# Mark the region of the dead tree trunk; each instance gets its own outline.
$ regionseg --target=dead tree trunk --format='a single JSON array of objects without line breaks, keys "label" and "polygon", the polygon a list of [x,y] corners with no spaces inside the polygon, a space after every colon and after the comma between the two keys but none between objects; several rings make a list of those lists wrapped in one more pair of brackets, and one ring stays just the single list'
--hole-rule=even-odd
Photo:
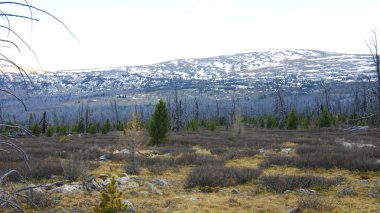
[{"label": "dead tree trunk", "polygon": [[42,134],[45,134],[46,132],[48,121],[47,123],[46,116],[46,112],[43,112],[43,115],[40,123],[41,125]]},{"label": "dead tree trunk", "polygon": [[368,48],[369,48],[372,58],[375,68],[376,66],[377,82],[377,90],[375,93],[377,97],[378,104],[377,105],[377,126],[380,126],[380,59],[378,51],[378,44],[377,37],[377,33],[374,29],[366,42]]},{"label": "dead tree trunk", "polygon": [[174,99],[175,103],[175,116],[174,121],[175,119],[175,125],[174,130],[178,132],[180,128],[180,115],[181,101],[178,100],[178,90],[176,86],[175,91],[175,98],[174,96],[175,100]]}]

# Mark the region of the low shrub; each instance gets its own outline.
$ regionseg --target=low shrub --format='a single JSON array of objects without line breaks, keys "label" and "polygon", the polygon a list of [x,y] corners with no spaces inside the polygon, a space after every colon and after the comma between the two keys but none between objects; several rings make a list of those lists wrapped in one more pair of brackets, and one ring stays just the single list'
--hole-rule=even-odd
[{"label": "low shrub", "polygon": [[22,169],[24,170],[19,170],[19,172],[24,175],[23,176],[27,178],[40,179],[47,179],[51,178],[52,175],[63,176],[64,172],[60,162],[58,159],[47,159],[45,160],[41,160],[37,161],[31,160],[30,165],[30,170],[27,168]]},{"label": "low shrub", "polygon": [[336,178],[327,178],[320,176],[307,175],[303,176],[289,175],[269,175],[267,176],[263,176],[260,181],[261,185],[269,191],[273,191],[278,193],[282,193],[288,190],[292,190],[302,188],[326,189],[332,186],[339,184],[340,181]]},{"label": "low shrub", "polygon": [[168,158],[160,157],[150,158],[140,157],[138,161],[141,165],[142,166],[148,169],[151,173],[155,174],[159,174],[166,170],[170,168],[175,167],[175,162],[173,158]]},{"label": "low shrub", "polygon": [[140,174],[141,170],[141,168],[137,162],[131,163],[133,162],[129,162],[125,167],[125,170],[127,174],[137,175]]},{"label": "low shrub", "polygon": [[291,165],[300,168],[323,168],[327,169],[336,168],[341,168],[353,171],[380,171],[380,164],[376,163],[376,161],[380,156],[380,148],[347,148],[337,145],[334,146],[330,145],[319,145],[315,146],[303,144],[296,149],[297,156],[293,157],[280,155],[269,155],[266,160],[262,162],[260,166],[264,168],[273,165]]},{"label": "low shrub", "polygon": [[211,154],[215,155],[219,155],[227,153],[229,151],[228,148],[224,147],[210,147],[210,150]]},{"label": "low shrub", "polygon": [[243,184],[254,179],[255,179],[261,175],[261,170],[252,169],[246,168],[226,167],[222,166],[214,166],[206,165],[208,166],[203,166],[192,169],[188,175],[186,182],[185,187],[189,188],[198,186],[201,187],[217,187],[234,186],[239,184]]},{"label": "low shrub", "polygon": [[89,160],[93,160],[97,159],[105,153],[97,146],[90,146],[90,147],[85,149],[85,153],[84,154]]},{"label": "low shrub", "polygon": [[243,157],[249,157],[254,156],[260,153],[259,152],[259,151],[251,149],[246,149],[242,150],[232,150],[226,153],[223,157],[226,161],[227,160],[235,159]]},{"label": "low shrub", "polygon": [[155,150],[157,152],[160,154],[171,154],[173,156],[177,156],[184,153],[193,153],[197,152],[190,146],[183,145],[179,146],[175,146],[171,145],[172,146],[166,146],[156,147]]},{"label": "low shrub", "polygon": [[59,142],[63,143],[67,143],[70,142],[70,138],[68,136],[64,135],[59,137]]},{"label": "low shrub", "polygon": [[267,160],[262,161],[259,166],[262,168],[267,168],[272,165],[293,165],[294,159],[293,157],[282,155],[270,155],[265,159]]},{"label": "low shrub", "polygon": [[175,163],[178,165],[218,165],[224,164],[224,161],[216,158],[214,156],[197,154],[198,153],[185,153],[175,160]]},{"label": "low shrub", "polygon": [[334,206],[332,202],[322,198],[318,195],[312,194],[308,194],[300,196],[299,196],[297,200],[297,205],[300,209],[307,210],[313,210],[319,212],[332,212],[332,211],[334,208]]},{"label": "low shrub", "polygon": [[78,153],[74,153],[76,154],[72,154],[68,160],[61,160],[61,166],[63,170],[63,176],[67,179],[71,181],[75,181],[82,175],[89,176],[85,174],[87,174],[89,170],[89,166],[87,160],[85,160],[81,157],[84,157]]}]

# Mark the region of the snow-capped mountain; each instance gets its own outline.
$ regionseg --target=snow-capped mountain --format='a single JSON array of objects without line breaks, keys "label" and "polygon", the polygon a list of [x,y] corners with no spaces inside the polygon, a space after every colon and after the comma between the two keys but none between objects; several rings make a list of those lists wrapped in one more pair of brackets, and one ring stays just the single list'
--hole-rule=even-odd
[{"label": "snow-capped mountain", "polygon": [[[35,93],[56,94],[68,92],[77,94],[81,93],[115,91],[127,91],[131,90],[146,91],[169,89],[176,87],[186,89],[193,88],[215,90],[224,90],[239,89],[251,91],[273,88],[275,82],[280,83],[282,87],[307,88],[320,82],[333,83],[347,83],[354,82],[364,79],[375,79],[375,72],[369,55],[345,54],[312,50],[284,49],[270,49],[266,50],[253,50],[207,58],[189,59],[178,59],[150,65],[121,67],[102,69],[30,73],[29,77],[33,81]],[[9,84],[8,78],[0,78],[1,85]],[[8,73],[10,79],[17,79],[16,73]],[[16,85],[23,85],[19,81]]]}]

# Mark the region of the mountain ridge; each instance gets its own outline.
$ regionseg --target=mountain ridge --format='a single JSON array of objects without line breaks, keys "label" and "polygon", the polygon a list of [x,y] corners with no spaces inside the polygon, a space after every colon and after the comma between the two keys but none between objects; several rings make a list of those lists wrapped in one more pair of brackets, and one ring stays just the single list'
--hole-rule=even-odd
[{"label": "mountain ridge", "polygon": [[[211,57],[203,58],[175,59],[148,65],[68,70],[64,71],[47,71],[40,73],[29,73],[30,77],[35,86],[34,91],[38,93],[79,93],[98,92],[114,90],[119,91],[148,91],[166,89],[177,87],[184,89],[221,90],[225,88],[230,89],[261,90],[266,87],[273,88],[279,82],[285,87],[308,87],[319,82],[327,82],[346,83],[355,82],[365,79],[373,80],[375,76],[370,56],[366,54],[345,54],[318,50],[296,49],[261,49],[259,50],[250,50]],[[13,75],[11,79],[17,79],[14,73],[9,75]],[[7,83],[3,78],[0,83]],[[17,86],[22,84],[16,81]]]}]

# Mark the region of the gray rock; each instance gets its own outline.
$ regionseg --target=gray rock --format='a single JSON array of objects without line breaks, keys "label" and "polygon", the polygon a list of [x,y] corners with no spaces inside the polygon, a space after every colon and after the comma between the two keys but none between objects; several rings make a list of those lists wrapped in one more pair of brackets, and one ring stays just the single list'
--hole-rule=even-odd
[{"label": "gray rock", "polygon": [[148,196],[149,194],[149,192],[147,191],[141,191],[138,193],[144,196]]},{"label": "gray rock", "polygon": [[128,188],[133,189],[139,187],[139,184],[133,181],[129,182],[128,181],[127,186]]},{"label": "gray rock", "polygon": [[131,154],[131,151],[127,149],[122,149],[122,151],[121,149],[119,153],[124,155]]},{"label": "gray rock", "polygon": [[291,153],[292,149],[290,148],[282,148],[281,151],[282,152],[289,155]]},{"label": "gray rock", "polygon": [[[37,187],[38,188],[33,188],[30,190],[28,192],[29,197],[33,197],[31,198],[38,196],[36,197],[43,196],[45,195],[45,191],[41,188]],[[27,186],[29,187],[36,187],[36,185],[32,184],[30,185]],[[1,190],[0,193],[1,195]]]},{"label": "gray rock", "polygon": [[235,195],[239,194],[238,190],[234,188],[231,190],[232,194],[236,194]]},{"label": "gray rock", "polygon": [[106,187],[107,186],[111,183],[111,179],[109,178],[108,178],[102,182],[102,185]]},{"label": "gray rock", "polygon": [[127,206],[127,211],[125,212],[130,213],[135,213],[136,211],[136,210],[133,206],[132,202],[131,202],[128,200],[123,200],[122,203],[123,205],[127,205],[128,207]]},{"label": "gray rock", "polygon": [[370,128],[367,126],[354,126],[344,129],[344,131],[348,131],[352,132],[353,131],[368,130]]},{"label": "gray rock", "polygon": [[76,192],[82,190],[82,185],[78,184],[67,184],[63,185],[63,186],[52,189],[51,192],[62,193],[69,193]]},{"label": "gray rock", "polygon": [[357,144],[357,147],[360,148],[376,148],[376,146],[372,144]]},{"label": "gray rock", "polygon": [[167,181],[164,179],[156,179],[154,183],[162,187],[167,187],[168,185]]},{"label": "gray rock", "polygon": [[122,186],[123,186],[127,185],[130,180],[130,177],[126,174],[125,174],[126,176],[121,177],[117,177],[117,179],[116,179],[118,184]]},{"label": "gray rock", "polygon": [[286,190],[283,194],[289,194],[295,192],[291,190]]},{"label": "gray rock", "polygon": [[155,184],[149,183],[148,182],[147,186],[152,192],[156,194],[161,195],[163,194],[161,190],[157,189],[154,185]]},{"label": "gray rock", "polygon": [[102,183],[99,183],[96,179],[92,179],[87,185],[89,189],[101,190],[103,188],[101,184]]},{"label": "gray rock", "polygon": [[153,185],[155,184],[149,183],[148,182],[147,187],[152,191],[154,191],[158,189]]},{"label": "gray rock", "polygon": [[163,195],[162,191],[158,189],[157,189],[153,192],[156,194],[161,196],[162,195]]},{"label": "gray rock", "polygon": [[356,195],[356,191],[352,188],[354,187],[349,186],[351,187],[347,187],[341,190],[337,191],[337,195],[340,196],[347,196]]},{"label": "gray rock", "polygon": [[377,159],[376,164],[380,164],[380,159]]},{"label": "gray rock", "polygon": [[290,213],[301,213],[302,212],[300,208],[296,207],[295,207],[291,209],[287,212]]},{"label": "gray rock", "polygon": [[317,191],[309,189],[298,189],[297,192],[302,194],[313,193],[317,193]]},{"label": "gray rock", "polygon": [[104,161],[108,161],[108,159],[106,155],[103,155],[99,157],[99,160]]}]

